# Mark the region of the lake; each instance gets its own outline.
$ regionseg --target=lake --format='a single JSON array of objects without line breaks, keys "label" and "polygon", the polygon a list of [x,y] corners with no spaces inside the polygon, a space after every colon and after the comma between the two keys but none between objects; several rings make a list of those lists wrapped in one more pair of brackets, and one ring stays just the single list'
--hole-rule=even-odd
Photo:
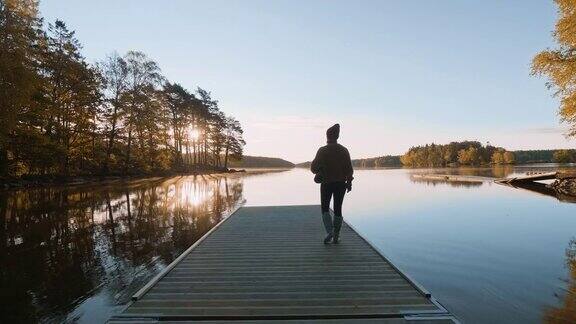
[{"label": "lake", "polygon": [[[137,290],[236,207],[245,201],[247,205],[276,205],[319,204],[319,187],[306,169],[294,169],[282,172],[253,172],[224,175],[176,177],[91,186],[43,188],[0,192],[0,302],[5,309],[0,316],[0,322],[104,322],[122,309]],[[412,179],[410,174],[428,172],[497,177],[519,174],[529,171],[546,171],[558,169],[554,164],[516,167],[418,170],[400,169],[356,170],[353,191],[344,199],[344,218],[386,254],[392,261],[425,287],[446,307],[465,323],[517,323],[568,322],[576,316],[576,204],[550,195],[546,188],[511,188],[488,181],[481,183],[428,181]]]}]

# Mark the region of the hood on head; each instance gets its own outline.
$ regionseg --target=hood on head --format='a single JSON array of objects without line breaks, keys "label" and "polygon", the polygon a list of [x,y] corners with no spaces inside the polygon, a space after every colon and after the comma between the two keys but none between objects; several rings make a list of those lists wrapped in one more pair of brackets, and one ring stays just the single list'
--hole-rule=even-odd
[{"label": "hood on head", "polygon": [[327,129],[326,134],[328,143],[329,142],[336,142],[339,137],[340,128],[340,124],[336,124],[331,127]]}]

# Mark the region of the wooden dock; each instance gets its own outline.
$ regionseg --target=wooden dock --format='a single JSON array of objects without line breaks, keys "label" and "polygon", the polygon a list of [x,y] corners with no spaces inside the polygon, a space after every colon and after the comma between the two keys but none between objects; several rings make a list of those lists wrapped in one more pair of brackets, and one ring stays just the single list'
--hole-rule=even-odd
[{"label": "wooden dock", "polygon": [[350,322],[369,323],[457,323],[456,319],[423,288],[399,269],[349,225],[344,222],[341,233],[341,243],[337,245],[324,245],[322,241],[325,235],[320,214],[320,206],[276,206],[272,207],[242,207],[215,227],[133,296],[133,302],[108,323],[184,323],[188,322],[213,323],[237,322],[248,323],[280,322],[293,323],[346,323]]},{"label": "wooden dock", "polygon": [[477,176],[456,175],[442,174],[414,174],[410,177],[415,180],[430,181],[454,182],[471,183],[481,183],[494,180],[493,178]]},{"label": "wooden dock", "polygon": [[508,178],[495,180],[496,183],[507,184],[522,183],[526,183],[547,180],[553,180],[558,178],[559,174],[558,172],[532,172],[525,175],[511,178]]}]

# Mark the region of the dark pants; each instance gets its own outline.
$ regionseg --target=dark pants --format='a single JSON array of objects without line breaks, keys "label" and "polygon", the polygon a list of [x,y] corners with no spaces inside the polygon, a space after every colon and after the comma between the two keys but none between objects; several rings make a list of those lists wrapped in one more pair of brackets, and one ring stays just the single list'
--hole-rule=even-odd
[{"label": "dark pants", "polygon": [[[342,206],[346,190],[346,182],[334,182],[330,183],[321,183],[321,205],[323,216],[324,225],[328,234],[333,234],[338,237],[340,231],[343,219],[342,218]],[[330,202],[333,195],[334,199],[333,207],[334,211],[334,220],[329,213]]]}]

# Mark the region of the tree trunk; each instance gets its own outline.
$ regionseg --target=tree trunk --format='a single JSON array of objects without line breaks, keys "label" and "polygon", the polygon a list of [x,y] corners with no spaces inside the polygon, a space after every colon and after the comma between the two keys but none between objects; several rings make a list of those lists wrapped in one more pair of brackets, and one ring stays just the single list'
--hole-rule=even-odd
[{"label": "tree trunk", "polygon": [[9,166],[8,155],[8,151],[6,147],[2,146],[0,146],[0,177],[5,177],[9,175],[9,169],[8,164]]},{"label": "tree trunk", "polygon": [[8,194],[4,193],[0,195],[0,250],[8,252],[7,251],[6,247],[7,241],[6,220],[7,222],[9,209],[8,208]]},{"label": "tree trunk", "polygon": [[[174,142],[175,156],[174,156],[176,167],[180,167],[181,153],[181,146],[179,149],[179,145],[181,145],[179,138],[179,136],[177,130],[176,122],[173,122],[173,134]],[[173,115],[173,119],[176,119],[176,116]]]},{"label": "tree trunk", "polygon": [[187,140],[186,145],[186,160],[187,168],[189,168],[190,162],[190,155],[191,153],[189,140]]},{"label": "tree trunk", "polygon": [[69,172],[70,148],[69,140],[67,138],[66,140],[66,148],[65,153],[63,158],[63,162],[61,166],[61,174],[67,176]]},{"label": "tree trunk", "polygon": [[113,144],[116,133],[117,120],[116,115],[117,117],[117,110],[116,103],[114,106],[112,124],[111,131],[108,139],[108,143],[106,153],[106,158],[103,168],[106,174],[109,170],[109,163],[113,147]]},{"label": "tree trunk", "polygon": [[193,141],[193,163],[195,167],[197,164],[197,142],[195,138]]},{"label": "tree trunk", "polygon": [[228,167],[228,161],[229,151],[229,147],[227,144],[226,148],[225,153],[224,168],[227,169]]},{"label": "tree trunk", "polygon": [[126,160],[125,169],[125,173],[127,173],[129,168],[130,162],[131,147],[132,137],[132,131],[130,125],[129,126],[127,147]]}]

